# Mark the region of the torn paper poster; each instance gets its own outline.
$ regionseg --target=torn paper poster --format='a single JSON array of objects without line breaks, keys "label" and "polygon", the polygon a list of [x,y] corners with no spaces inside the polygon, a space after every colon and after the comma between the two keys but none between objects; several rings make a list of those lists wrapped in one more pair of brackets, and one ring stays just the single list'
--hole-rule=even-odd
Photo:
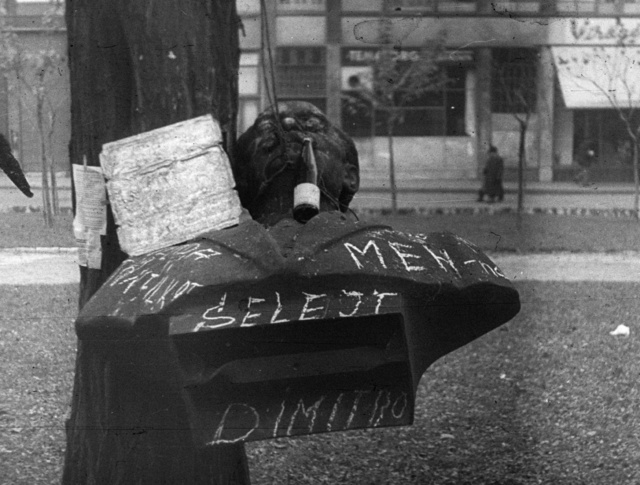
[{"label": "torn paper poster", "polygon": [[101,167],[73,164],[73,176],[76,201],[76,212],[73,223],[74,234],[79,248],[79,265],[100,270],[102,253],[101,249],[100,236],[106,234],[106,209],[107,203],[105,182]]}]

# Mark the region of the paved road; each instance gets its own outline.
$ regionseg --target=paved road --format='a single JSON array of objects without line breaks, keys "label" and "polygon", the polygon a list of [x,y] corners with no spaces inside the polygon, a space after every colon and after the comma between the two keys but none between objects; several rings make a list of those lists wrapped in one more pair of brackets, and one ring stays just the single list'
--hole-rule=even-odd
[{"label": "paved road", "polygon": [[[524,203],[527,209],[585,209],[600,210],[629,209],[633,208],[634,189],[633,184],[611,184],[597,183],[584,188],[573,183],[559,182],[527,182]],[[430,210],[440,209],[487,208],[487,204],[476,204],[476,197],[481,182],[474,180],[437,180],[399,171],[396,178],[399,189],[397,207]],[[365,211],[391,207],[391,194],[384,187],[388,187],[386,170],[380,170],[374,173],[365,172],[361,173],[361,189],[352,202],[352,208]],[[13,210],[17,208],[24,210],[39,210],[42,204],[40,174],[32,173],[27,175],[34,193],[34,198],[26,198],[6,177],[0,176],[0,212]],[[71,181],[66,174],[58,174],[58,181],[60,204],[63,209],[69,210],[71,206]],[[515,209],[516,205],[517,184],[513,182],[506,182],[505,187],[507,194],[504,202],[491,206],[492,210]]]},{"label": "paved road", "polygon": [[[601,254],[589,253],[554,253],[552,254],[518,255],[494,254],[490,256],[509,278],[514,281],[534,280],[545,281],[585,281],[640,282],[640,253]],[[12,250],[0,250],[0,284],[14,285],[79,283],[79,274],[76,255],[74,251],[67,250],[63,252],[39,252]]]},{"label": "paved road", "polygon": [[[532,209],[592,209],[596,210],[633,209],[634,194],[620,193],[594,193],[585,194],[547,193],[529,193],[525,195],[525,208]],[[496,210],[503,210],[508,207],[514,210],[517,206],[517,195],[509,192],[502,203],[496,203],[492,205],[476,203],[477,193],[459,192],[453,191],[445,193],[417,192],[400,192],[397,197],[398,209],[441,209],[482,208]],[[391,207],[391,199],[388,193],[363,191],[355,196],[351,208],[362,211]]]}]

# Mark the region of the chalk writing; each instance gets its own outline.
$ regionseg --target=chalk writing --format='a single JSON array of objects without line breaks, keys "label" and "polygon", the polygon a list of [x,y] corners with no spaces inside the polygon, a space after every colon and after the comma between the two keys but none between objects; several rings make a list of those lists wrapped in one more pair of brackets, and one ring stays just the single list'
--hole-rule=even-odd
[{"label": "chalk writing", "polygon": [[299,411],[301,411],[304,416],[308,418],[311,416],[308,428],[308,432],[311,433],[313,429],[317,415],[318,409],[323,400],[327,397],[323,396],[319,399],[312,405],[305,409],[304,403],[302,398],[299,400],[298,405],[292,415],[290,419],[289,425],[287,429],[287,436],[291,436],[292,430],[296,420]]},{"label": "chalk writing", "polygon": [[234,443],[248,440],[284,436],[290,437],[302,434],[318,433],[330,431],[394,425],[408,423],[409,396],[407,392],[397,389],[357,389],[353,391],[317,395],[311,399],[298,396],[289,396],[270,408],[241,401],[227,404],[214,426],[213,438],[208,444]]},{"label": "chalk writing", "polygon": [[[129,302],[138,300],[142,301],[146,307],[146,311],[157,311],[178,298],[191,292],[202,285],[179,274],[184,271],[180,262],[206,260],[223,254],[211,248],[203,248],[197,242],[158,250],[144,256],[127,259],[115,273],[107,280],[106,285],[110,287],[119,288],[122,295],[133,295]],[[124,301],[116,307],[114,314],[118,314]]]},{"label": "chalk writing", "polygon": [[[403,416],[407,408],[408,404],[408,400],[407,393],[403,392],[395,401],[391,409],[391,412],[394,418],[399,419]],[[402,406],[397,412],[396,408],[399,402],[402,402]]]},{"label": "chalk writing", "polygon": [[[380,314],[385,308],[389,311],[396,311],[399,306],[399,302],[393,299],[401,296],[396,292],[380,292],[375,289],[366,293],[359,291],[342,289],[334,294],[315,294],[304,292],[296,293],[287,301],[287,305],[283,305],[280,292],[276,291],[258,296],[252,295],[241,299],[246,302],[239,308],[230,301],[226,292],[219,297],[214,298],[215,304],[204,308],[195,320],[191,331],[212,330],[234,326],[248,327],[259,324],[321,319],[326,318],[351,317],[372,314]],[[348,313],[341,311],[347,308],[352,310]]]},{"label": "chalk writing", "polygon": [[[362,247],[352,243],[343,243],[351,259],[358,270],[379,269],[380,268],[405,271],[409,273],[438,270],[456,278],[463,278],[453,259],[444,248],[435,249],[427,242],[425,237],[411,235],[407,235],[405,242],[392,241],[386,240],[376,241],[372,239],[367,241]],[[497,267],[479,259],[471,259],[463,263],[464,265],[477,264],[486,275],[499,278],[505,278],[505,276]],[[456,242],[477,255],[478,250],[461,238],[457,237]],[[385,251],[387,245],[391,251]]]},{"label": "chalk writing", "polygon": [[355,315],[358,311],[362,302],[362,297],[365,295],[361,292],[355,291],[347,291],[343,289],[342,292],[345,295],[349,297],[353,297],[357,298],[354,308],[350,313],[344,313],[340,310],[339,314],[340,317],[351,317]]},{"label": "chalk writing", "polygon": [[424,266],[415,266],[408,263],[407,259],[410,258],[420,259],[422,256],[411,253],[403,252],[399,249],[402,248],[412,249],[412,246],[408,244],[390,242],[388,243],[392,250],[397,254],[404,266],[407,271],[422,271],[426,269]]},{"label": "chalk writing", "polygon": [[484,262],[477,260],[468,260],[463,263],[465,265],[478,264],[486,274],[502,278],[506,278],[503,272],[496,266],[492,266]]},{"label": "chalk writing", "polygon": [[270,323],[283,323],[289,321],[285,319],[282,319],[278,320],[277,318],[283,308],[281,302],[280,294],[279,292],[275,292],[277,302],[277,306],[270,321]]},{"label": "chalk writing", "polygon": [[365,390],[361,391],[356,391],[356,397],[353,404],[352,408],[346,423],[345,429],[348,429],[351,425],[358,409],[358,405],[363,395],[372,392],[369,390]]},{"label": "chalk writing", "polygon": [[258,313],[251,313],[250,310],[252,304],[265,302],[265,299],[259,298],[249,297],[247,305],[247,311],[242,321],[241,326],[251,326],[255,325],[255,322],[249,322],[250,319],[258,317],[262,314]]},{"label": "chalk writing", "polygon": [[113,287],[120,286],[126,282],[129,283],[134,279],[135,283],[148,274],[145,270],[150,271],[147,267],[153,265],[155,274],[165,274],[173,269],[176,263],[192,260],[192,261],[207,260],[223,254],[211,248],[204,248],[198,243],[191,243],[187,244],[161,249],[142,256],[130,258],[124,261],[120,268],[107,280],[106,285]]},{"label": "chalk writing", "polygon": [[[260,424],[260,416],[258,412],[255,408],[244,403],[235,403],[228,405],[219,424],[214,436],[214,441],[211,443],[217,443],[221,444],[226,443],[233,443],[245,440]],[[223,439],[222,434],[225,429],[225,426],[227,418],[233,408],[240,408],[245,415],[247,410],[253,414],[254,422],[252,426],[248,427],[248,431],[240,437],[228,439]]]},{"label": "chalk writing", "polygon": [[305,302],[300,315],[299,320],[307,320],[316,319],[320,317],[317,315],[313,316],[309,316],[310,312],[311,313],[326,309],[322,306],[311,308],[309,308],[309,303],[317,299],[328,297],[326,294],[318,295],[311,294],[303,292],[305,296]]},{"label": "chalk writing", "polygon": [[377,301],[374,313],[378,314],[384,298],[388,296],[398,296],[398,293],[381,293],[376,290],[374,290],[373,295],[377,297]]},{"label": "chalk writing", "polygon": [[281,408],[280,412],[275,422],[275,424],[273,432],[273,437],[276,438],[278,434],[279,425],[285,410],[285,401],[282,401],[280,408]]},{"label": "chalk writing", "polygon": [[351,257],[354,261],[358,269],[363,269],[364,266],[355,254],[356,253],[360,254],[360,256],[365,257],[367,253],[372,247],[376,255],[380,264],[383,268],[387,268],[384,260],[379,248],[376,243],[371,239],[362,250],[361,250],[351,243],[344,243],[345,248],[348,250]]},{"label": "chalk writing", "polygon": [[343,397],[344,393],[340,393],[337,398],[333,406],[327,425],[327,431],[331,431],[333,422],[335,418],[337,411]]},{"label": "chalk writing", "polygon": [[441,256],[437,255],[434,251],[431,250],[427,244],[421,246],[423,246],[425,250],[429,253],[438,264],[440,268],[446,272],[448,272],[447,268],[445,264],[449,266],[455,272],[458,277],[460,277],[460,274],[454,264],[452,260],[445,249],[440,249]]}]

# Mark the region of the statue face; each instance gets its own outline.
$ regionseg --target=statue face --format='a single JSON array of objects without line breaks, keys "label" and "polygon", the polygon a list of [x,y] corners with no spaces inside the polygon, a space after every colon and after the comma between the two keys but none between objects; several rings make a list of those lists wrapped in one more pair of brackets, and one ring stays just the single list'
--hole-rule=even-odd
[{"label": "statue face", "polygon": [[295,177],[296,169],[301,162],[304,137],[312,138],[318,170],[319,186],[323,195],[321,210],[345,210],[358,187],[357,153],[352,141],[345,134],[330,123],[321,111],[309,103],[295,102],[280,106],[278,117],[270,110],[263,113],[257,118],[253,126],[238,139],[237,159],[234,168],[239,193],[243,205],[248,208],[252,215],[273,198],[286,198],[287,194],[292,194],[296,182]]}]

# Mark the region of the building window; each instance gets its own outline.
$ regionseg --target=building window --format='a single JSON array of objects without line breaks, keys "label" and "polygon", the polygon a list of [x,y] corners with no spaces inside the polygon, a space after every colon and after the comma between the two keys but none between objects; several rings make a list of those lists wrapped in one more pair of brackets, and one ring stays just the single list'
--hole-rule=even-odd
[{"label": "building window", "polygon": [[555,8],[558,13],[581,13],[594,12],[596,9],[596,0],[556,0]]},{"label": "building window", "polygon": [[[401,111],[403,117],[392,126],[393,136],[404,137],[441,136],[465,136],[465,114],[466,104],[465,87],[466,69],[462,67],[448,67],[446,70],[448,81],[444,89],[428,92],[404,106],[399,106],[393,109]],[[344,93],[342,105],[342,128],[353,137],[386,136],[388,132],[388,126],[387,122],[392,109],[382,110],[376,110],[372,113],[371,107],[356,90],[348,90]]]},{"label": "building window", "polygon": [[260,0],[236,0],[236,6],[238,14],[242,15],[247,14],[255,14],[260,12]]},{"label": "building window", "polygon": [[374,12],[382,10],[382,0],[342,0],[342,12],[359,11],[370,11]]},{"label": "building window", "polygon": [[536,111],[536,79],[538,56],[536,49],[493,49],[492,54],[493,59],[492,74],[492,112],[497,113],[523,113]]},{"label": "building window", "polygon": [[277,92],[279,100],[284,101],[294,100],[311,102],[323,111],[326,109],[326,49],[321,47],[281,47],[277,49],[276,62],[276,76]]},{"label": "building window", "polygon": [[240,63],[238,80],[239,96],[238,127],[239,134],[243,132],[251,126],[255,120],[258,114],[260,94],[259,88],[260,84],[259,79],[259,66],[260,54],[257,52],[243,52],[240,57]]},{"label": "building window", "polygon": [[326,10],[325,0],[278,0],[277,7],[279,12],[300,11],[320,11],[322,12]]}]

